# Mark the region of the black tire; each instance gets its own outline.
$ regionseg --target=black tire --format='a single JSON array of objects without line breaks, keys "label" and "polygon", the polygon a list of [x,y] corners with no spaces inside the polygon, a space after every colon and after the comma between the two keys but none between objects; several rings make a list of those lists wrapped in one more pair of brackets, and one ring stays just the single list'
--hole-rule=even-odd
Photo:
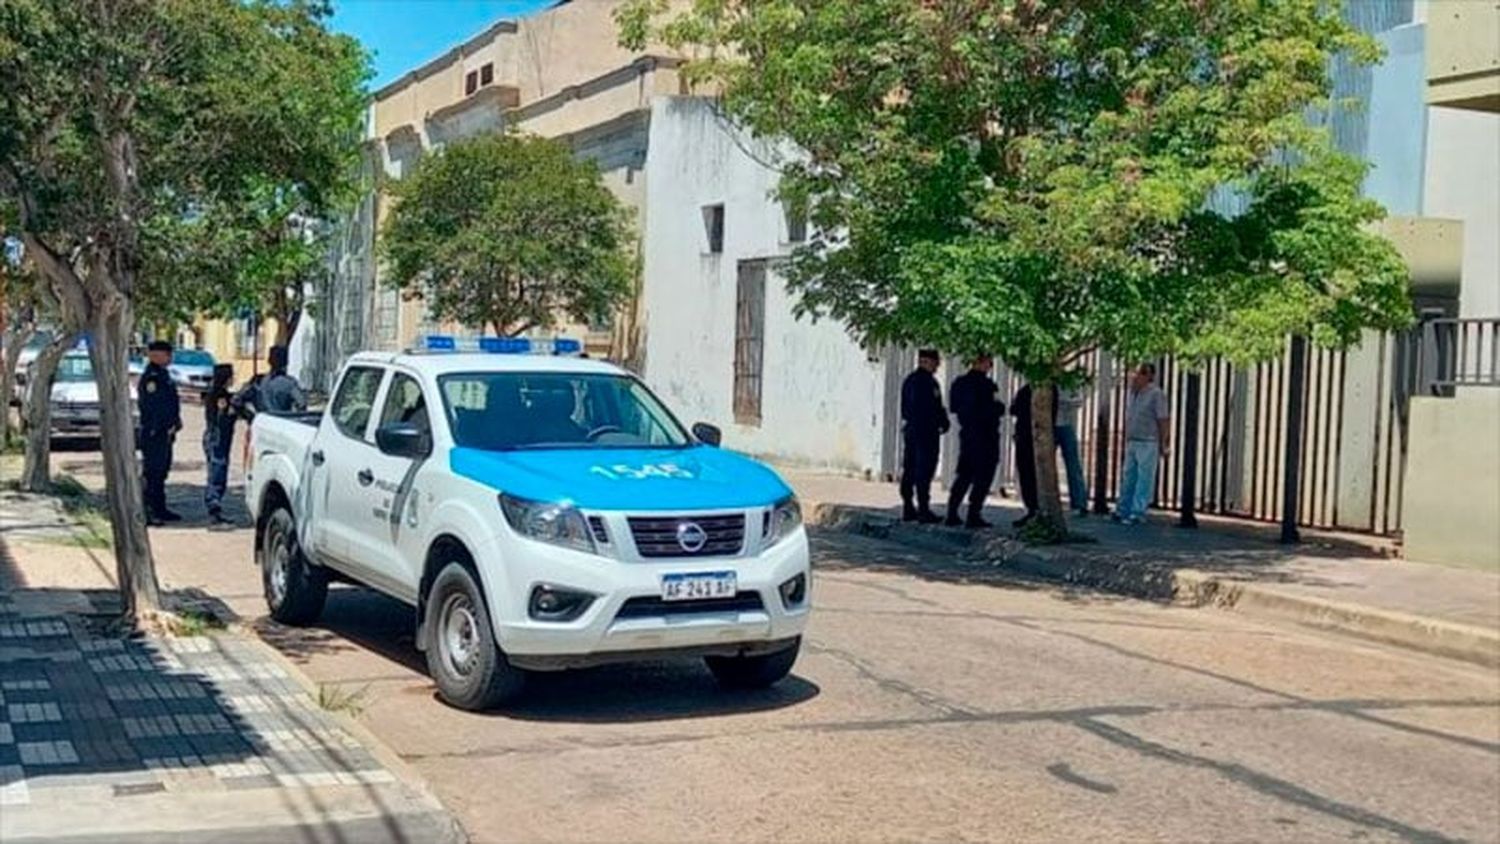
[{"label": "black tire", "polygon": [[329,579],[326,571],[309,563],[298,543],[294,518],[285,505],[278,505],[263,522],[259,546],[263,588],[270,616],[277,622],[292,625],[305,625],[313,622],[320,616],[326,601]]},{"label": "black tire", "polygon": [[733,690],[747,690],[768,688],[786,677],[790,672],[800,652],[800,637],[785,649],[763,655],[730,657],[716,656],[705,657],[705,662],[722,688]]},{"label": "black tire", "polygon": [[512,666],[496,643],[484,596],[473,572],[460,561],[446,564],[434,581],[427,599],[427,647],[425,652],[429,673],[437,685],[440,697],[449,704],[464,710],[479,711],[493,708],[516,698],[524,690],[526,672]]}]

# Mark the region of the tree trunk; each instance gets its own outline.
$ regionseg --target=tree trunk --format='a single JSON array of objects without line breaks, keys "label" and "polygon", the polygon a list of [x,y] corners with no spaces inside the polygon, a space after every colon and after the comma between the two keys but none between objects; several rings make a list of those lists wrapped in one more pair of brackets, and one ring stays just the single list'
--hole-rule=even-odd
[{"label": "tree trunk", "polygon": [[130,302],[117,292],[106,301],[95,301],[89,321],[91,358],[99,391],[102,416],[101,427],[107,501],[112,529],[119,587],[127,616],[138,620],[143,614],[161,609],[160,591],[145,522],[142,481],[136,454],[136,441],[132,411],[132,397],[128,373],[128,339],[133,320]]},{"label": "tree trunk", "polygon": [[35,334],[35,324],[29,320],[23,320],[18,317],[7,328],[5,338],[4,353],[0,360],[0,449],[10,444],[12,435],[11,424],[10,404],[14,391],[20,353]]},{"label": "tree trunk", "polygon": [[61,357],[77,343],[77,332],[64,332],[54,337],[39,353],[32,366],[32,376],[23,408],[26,433],[24,463],[21,480],[21,489],[35,493],[50,492],[50,442],[51,394]]},{"label": "tree trunk", "polygon": [[1058,542],[1068,536],[1065,512],[1062,504],[1054,432],[1054,386],[1046,383],[1034,383],[1032,391],[1032,429],[1037,477],[1038,509],[1035,520],[1042,539]]}]

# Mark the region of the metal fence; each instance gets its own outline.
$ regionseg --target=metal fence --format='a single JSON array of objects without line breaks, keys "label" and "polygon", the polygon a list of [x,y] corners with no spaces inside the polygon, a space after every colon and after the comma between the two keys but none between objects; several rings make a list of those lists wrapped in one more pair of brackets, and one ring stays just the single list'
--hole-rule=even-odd
[{"label": "metal fence", "polygon": [[[1193,373],[1169,358],[1158,362],[1158,382],[1172,402],[1173,449],[1159,469],[1154,506],[1174,510],[1186,503],[1185,483],[1191,483],[1195,511],[1271,522],[1281,519],[1289,481],[1286,463],[1288,436],[1298,436],[1300,474],[1296,479],[1296,523],[1302,526],[1362,530],[1382,534],[1398,533],[1404,468],[1407,400],[1416,386],[1415,333],[1370,334],[1361,346],[1347,351],[1306,348],[1297,423],[1293,424],[1293,342],[1289,339],[1280,359],[1244,368],[1216,359]],[[1096,388],[1079,418],[1086,467],[1092,467],[1096,504],[1112,499],[1119,483],[1128,372],[1098,354],[1087,363],[1097,375]]]},{"label": "metal fence", "polygon": [[1432,318],[1423,321],[1420,367],[1425,382],[1432,394],[1448,395],[1457,387],[1475,386],[1500,387],[1500,318]]},{"label": "metal fence", "polygon": [[[1303,342],[1298,366],[1296,342],[1289,338],[1279,359],[1243,368],[1217,359],[1192,372],[1170,359],[1158,360],[1158,381],[1172,402],[1173,449],[1158,471],[1154,506],[1171,510],[1191,504],[1191,511],[1271,522],[1283,519],[1290,490],[1296,526],[1396,535],[1401,532],[1410,399],[1414,396],[1452,396],[1458,389],[1500,387],[1500,317],[1459,319],[1429,313],[1411,330],[1392,333],[1367,332],[1362,343],[1345,350],[1318,349]],[[1082,456],[1095,511],[1113,502],[1120,480],[1128,368],[1097,352],[1080,362],[1095,380],[1078,419]],[[887,472],[894,476],[899,461],[894,396],[914,361],[914,349],[897,349],[887,354]],[[1001,465],[994,484],[998,491],[1015,495],[1013,424],[1008,419],[1003,428]],[[1022,381],[999,366],[994,377],[1008,404]],[[950,434],[943,451],[943,477],[953,476],[957,435]],[[952,359],[941,376],[945,384],[961,372],[965,362]],[[1288,446],[1295,445],[1295,475],[1288,475]]]}]

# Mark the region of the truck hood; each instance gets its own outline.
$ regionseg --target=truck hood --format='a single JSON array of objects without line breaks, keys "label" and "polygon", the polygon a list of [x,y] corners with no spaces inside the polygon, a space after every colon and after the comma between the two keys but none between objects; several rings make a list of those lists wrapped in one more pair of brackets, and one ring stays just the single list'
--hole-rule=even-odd
[{"label": "truck hood", "polygon": [[747,457],[718,448],[703,445],[679,449],[569,449],[490,451],[462,447],[451,450],[450,463],[453,473],[520,498],[544,501],[568,501],[583,509],[642,511],[692,510],[767,506],[791,494],[791,490],[773,470]]},{"label": "truck hood", "polygon": [[92,380],[74,382],[54,382],[51,391],[51,400],[55,403],[78,404],[96,404],[100,401],[96,383]]}]

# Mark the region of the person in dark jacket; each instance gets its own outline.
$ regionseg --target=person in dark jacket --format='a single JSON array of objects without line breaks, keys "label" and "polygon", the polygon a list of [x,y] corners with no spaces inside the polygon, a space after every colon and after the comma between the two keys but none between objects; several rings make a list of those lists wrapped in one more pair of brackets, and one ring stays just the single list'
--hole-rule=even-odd
[{"label": "person in dark jacket", "polygon": [[268,355],[269,372],[256,378],[235,397],[235,409],[248,420],[256,413],[266,411],[276,413],[299,412],[305,411],[307,406],[306,396],[297,379],[287,372],[288,352],[286,347],[277,345],[270,348]]},{"label": "person in dark jacket", "polygon": [[138,447],[142,454],[143,472],[143,494],[148,523],[153,526],[179,521],[182,517],[167,508],[165,486],[172,462],[172,452],[176,434],[181,430],[180,399],[168,368],[171,362],[173,347],[166,341],[154,341],[148,347],[148,363],[139,379],[137,391],[139,420]]},{"label": "person in dark jacket", "polygon": [[[953,527],[963,524],[970,528],[981,529],[991,526],[982,519],[983,506],[999,462],[999,429],[1005,410],[998,387],[990,376],[994,363],[990,356],[981,355],[974,358],[967,373],[954,380],[949,393],[950,406],[959,423],[959,453],[955,478],[948,501],[946,524]],[[969,500],[967,519],[960,520],[959,511],[967,493]]]},{"label": "person in dark jacket", "polygon": [[903,506],[903,520],[937,524],[941,519],[930,508],[930,487],[937,468],[941,436],[949,429],[948,415],[943,405],[941,386],[934,376],[940,362],[940,356],[934,349],[919,352],[918,367],[903,381],[901,397],[901,416],[903,424],[903,465],[900,489]]},{"label": "person in dark jacket", "polygon": [[228,364],[218,364],[214,367],[211,387],[202,395],[205,418],[205,430],[203,436],[203,446],[207,471],[204,501],[210,520],[210,530],[224,530],[233,528],[233,523],[223,516],[222,505],[227,486],[232,442],[237,413],[234,407],[234,395],[230,388],[234,368]]}]

